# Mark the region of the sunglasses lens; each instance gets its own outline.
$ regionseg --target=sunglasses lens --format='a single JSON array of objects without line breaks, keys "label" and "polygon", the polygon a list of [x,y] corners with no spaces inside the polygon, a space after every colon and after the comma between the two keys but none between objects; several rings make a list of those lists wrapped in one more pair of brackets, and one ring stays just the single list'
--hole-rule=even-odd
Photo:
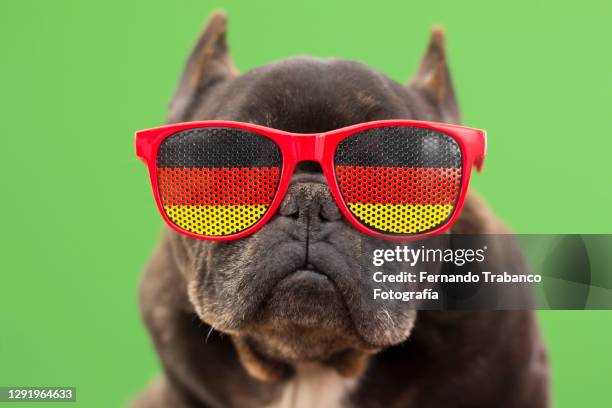
[{"label": "sunglasses lens", "polygon": [[343,198],[353,216],[366,227],[372,230],[389,234],[407,235],[424,233],[440,227],[449,220],[457,204],[461,186],[462,158],[460,146],[453,138],[441,132],[425,128],[397,126],[374,128],[356,133],[341,141],[337,147],[334,158],[336,178]]},{"label": "sunglasses lens", "polygon": [[272,140],[253,132],[236,128],[208,127],[185,130],[169,136],[160,145],[157,158],[157,176],[159,193],[166,215],[177,226],[185,230],[198,235],[215,237],[231,235],[241,232],[252,226],[263,217],[272,202],[278,186],[281,172],[282,160],[280,149]]}]

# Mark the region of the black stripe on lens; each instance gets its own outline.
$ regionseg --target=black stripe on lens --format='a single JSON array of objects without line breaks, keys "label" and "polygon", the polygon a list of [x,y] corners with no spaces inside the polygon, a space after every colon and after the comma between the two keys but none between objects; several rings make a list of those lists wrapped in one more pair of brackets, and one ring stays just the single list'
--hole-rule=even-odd
[{"label": "black stripe on lens", "polygon": [[172,135],[165,139],[160,146],[157,159],[157,167],[208,168],[276,167],[281,165],[282,161],[280,149],[273,141],[261,135],[244,129],[220,127],[205,127],[185,130]]},{"label": "black stripe on lens", "polygon": [[461,148],[453,138],[441,132],[426,128],[402,126],[388,126],[369,129],[353,134],[345,139],[337,146],[334,158],[334,165],[341,166],[414,167],[445,168],[456,168],[461,167]]}]

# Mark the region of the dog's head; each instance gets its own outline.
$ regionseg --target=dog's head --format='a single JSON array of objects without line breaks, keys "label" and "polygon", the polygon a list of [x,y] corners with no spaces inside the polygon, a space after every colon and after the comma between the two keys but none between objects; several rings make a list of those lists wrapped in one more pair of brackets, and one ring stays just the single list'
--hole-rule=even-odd
[{"label": "dog's head", "polygon": [[[282,205],[271,221],[255,234],[243,239],[227,242],[205,242],[169,232],[175,254],[187,283],[189,298],[199,317],[214,329],[230,334],[248,371],[259,379],[276,379],[295,362],[316,361],[333,366],[346,375],[355,375],[363,370],[368,355],[384,347],[400,343],[408,337],[416,319],[416,311],[396,309],[372,310],[362,305],[361,292],[366,282],[356,261],[365,245],[389,246],[359,232],[344,220],[333,200],[317,163],[305,162],[298,165],[294,178]],[[398,118],[458,122],[458,112],[446,63],[442,31],[435,30],[419,71],[409,84],[402,85],[361,63],[351,61],[308,58],[292,58],[254,69],[240,76],[233,67],[226,43],[226,19],[218,13],[211,20],[192,52],[171,104],[170,121],[221,119],[254,123],[294,132],[321,132],[361,122]]]}]

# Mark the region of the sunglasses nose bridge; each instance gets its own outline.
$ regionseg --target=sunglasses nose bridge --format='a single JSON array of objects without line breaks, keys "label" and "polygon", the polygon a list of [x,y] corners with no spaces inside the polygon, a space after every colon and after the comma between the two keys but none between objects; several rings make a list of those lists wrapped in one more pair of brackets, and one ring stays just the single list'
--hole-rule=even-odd
[{"label": "sunglasses nose bridge", "polygon": [[302,161],[315,161],[321,163],[323,158],[324,138],[325,134],[322,133],[318,134],[302,134],[293,136],[293,154],[296,159],[296,163]]}]

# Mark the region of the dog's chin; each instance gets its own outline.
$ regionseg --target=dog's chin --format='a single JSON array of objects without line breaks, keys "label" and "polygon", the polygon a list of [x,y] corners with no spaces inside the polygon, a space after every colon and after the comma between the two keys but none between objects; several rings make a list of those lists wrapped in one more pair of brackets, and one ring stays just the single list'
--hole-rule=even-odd
[{"label": "dog's chin", "polygon": [[303,270],[295,273],[279,283],[262,309],[257,321],[232,336],[243,365],[250,374],[263,381],[275,381],[287,376],[300,364],[315,362],[334,369],[345,377],[356,377],[365,371],[369,356],[379,350],[363,340],[355,329],[350,315],[346,309],[340,296],[328,278],[313,271]]},{"label": "dog's chin", "polygon": [[[385,347],[400,343],[408,337],[414,324],[416,312],[402,307],[382,307],[364,301],[363,294],[367,288],[361,280],[358,264],[346,249],[342,250],[328,243],[319,242],[309,245],[310,264],[305,264],[299,243],[288,242],[274,245],[275,257],[252,257],[235,262],[221,261],[233,258],[223,252],[236,253],[236,248],[231,246],[216,246],[217,263],[206,266],[218,279],[207,279],[208,274],[202,273],[189,286],[189,297],[201,319],[216,329],[231,335],[242,362],[251,374],[263,380],[276,380],[297,364],[315,362],[335,367],[341,374],[350,376],[357,375],[364,369],[368,356]],[[261,253],[271,250],[258,248],[267,240],[247,241],[256,248],[243,248],[239,253]]]},{"label": "dog's chin", "polygon": [[262,305],[257,317],[245,330],[259,350],[267,355],[286,362],[303,362],[327,360],[335,354],[348,349],[373,349],[361,337],[355,328],[351,315],[343,298],[333,281],[326,275],[314,269],[298,270],[279,281]]},{"label": "dog's chin", "polygon": [[302,269],[294,272],[281,279],[273,288],[263,304],[254,323],[257,327],[266,326],[276,327],[289,326],[305,330],[314,329],[341,332],[349,332],[352,328],[350,314],[344,301],[333,280],[323,273],[314,269]]},{"label": "dog's chin", "polygon": [[[345,377],[357,377],[365,371],[370,355],[382,349],[381,344],[374,345],[366,341],[358,329],[345,298],[341,294],[334,281],[327,275],[313,268],[297,270],[278,281],[260,307],[256,317],[250,322],[231,334],[242,362],[249,373],[261,380],[274,381],[282,378],[291,372],[294,367],[304,363],[316,362],[334,369]],[[397,339],[389,339],[389,344],[396,343]]]},{"label": "dog's chin", "polygon": [[276,381],[289,374],[298,364],[315,362],[334,368],[342,375],[348,377],[358,376],[366,369],[369,356],[386,347],[400,343],[408,337],[414,324],[416,311],[388,311],[384,313],[377,309],[365,309],[361,302],[358,282],[342,280],[348,273],[339,274],[336,268],[318,268],[316,264],[282,274],[267,287],[259,281],[248,281],[249,287],[257,287],[256,293],[266,294],[260,300],[255,297],[241,296],[243,307],[246,303],[252,311],[245,320],[237,312],[236,303],[214,314],[209,306],[220,302],[199,302],[212,297],[198,294],[198,284],[191,285],[190,298],[202,320],[216,329],[229,334],[235,345],[242,363],[250,374],[263,381]]}]

